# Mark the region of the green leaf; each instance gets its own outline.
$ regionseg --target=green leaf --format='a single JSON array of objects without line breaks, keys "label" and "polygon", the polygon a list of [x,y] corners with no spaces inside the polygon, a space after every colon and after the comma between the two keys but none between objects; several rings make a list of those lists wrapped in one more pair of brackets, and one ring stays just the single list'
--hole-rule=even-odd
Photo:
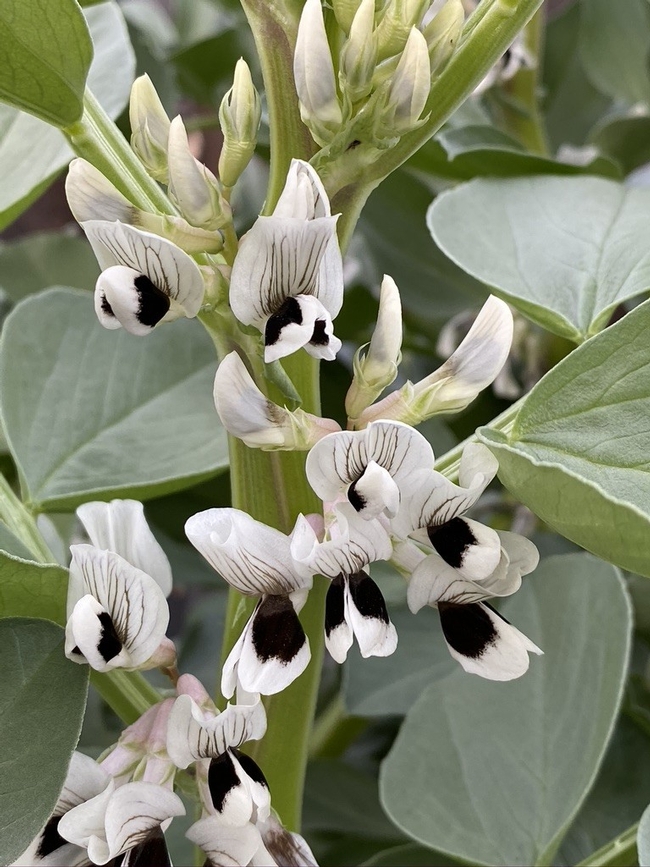
[{"label": "green leaf", "polygon": [[531,154],[525,151],[519,143],[494,127],[472,125],[460,128],[444,129],[413,156],[408,164],[411,168],[435,177],[468,180],[476,176],[508,177],[546,174],[563,175],[598,174],[611,178],[619,178],[622,172],[612,160],[597,156],[585,165],[577,165]]},{"label": "green leaf", "polygon": [[[74,155],[61,132],[42,121],[9,106],[0,104],[0,230],[9,224],[45,190]],[[110,116],[114,118],[120,114],[127,102],[135,73],[135,62],[123,18],[116,3],[109,2],[88,8],[85,13],[93,40],[95,51],[88,78],[88,85]]]},{"label": "green leaf", "polygon": [[589,142],[598,148],[601,152],[621,165],[623,172],[627,175],[635,169],[646,164],[650,161],[650,117],[644,116],[628,116],[624,117],[607,118],[593,129],[589,136]]},{"label": "green leaf", "polygon": [[2,689],[0,693],[0,766],[3,770],[0,797],[0,863],[10,864],[21,854],[47,820],[54,807],[65,778],[69,762],[81,729],[88,683],[88,668],[69,661],[64,654],[64,630],[49,621],[24,618],[0,619],[0,655],[3,667]]},{"label": "green leaf", "polygon": [[55,285],[67,286],[80,289],[92,289],[99,274],[100,270],[90,246],[83,237],[76,235],[66,235],[55,231],[39,234],[32,234],[21,240],[0,244],[0,286],[14,303],[29,295]]},{"label": "green leaf", "polygon": [[650,51],[650,20],[646,0],[626,0],[622,3],[613,4],[610,0],[582,0],[580,7],[579,49],[585,71],[593,84],[603,93],[613,98],[632,104],[650,101],[650,76],[648,66],[648,59]]},{"label": "green leaf", "polygon": [[620,704],[629,654],[632,622],[630,606],[621,577],[614,568],[583,553],[546,559],[524,587],[502,607],[505,615],[544,650],[545,657],[532,659],[530,670],[517,681],[498,683],[481,680],[460,670],[455,675],[428,688],[410,712],[381,770],[380,793],[383,805],[395,823],[418,842],[473,864],[510,865],[550,864],[563,837],[591,787],[603,757]]},{"label": "green leaf", "polygon": [[227,441],[216,414],[211,395],[216,362],[211,341],[198,323],[182,320],[162,327],[143,339],[121,331],[107,331],[97,322],[90,295],[65,289],[54,289],[22,301],[6,320],[0,350],[0,407],[10,449],[20,469],[29,501],[39,510],[65,511],[88,499],[108,499],[114,495],[144,498],[184,488],[223,469],[227,463]]},{"label": "green leaf", "polygon": [[639,867],[650,867],[650,806],[648,806],[643,813],[640,822],[638,831],[637,842],[639,861]]},{"label": "green leaf", "polygon": [[650,302],[646,302],[601,334],[576,349],[541,380],[529,394],[508,437],[483,427],[478,433],[499,459],[499,476],[504,485],[556,531],[599,556],[639,574],[650,575],[650,475],[647,470],[650,447],[650,432],[647,421],[650,411]]},{"label": "green leaf", "polygon": [[633,723],[623,716],[619,721],[595,785],[572,825],[554,861],[558,865],[574,865],[585,859],[634,824],[650,799],[650,743],[647,736]]},{"label": "green leaf", "polygon": [[22,2],[0,5],[0,99],[49,123],[61,127],[66,127],[79,120],[83,112],[83,98],[85,83],[94,50],[85,19],[76,0],[20,0]]},{"label": "green leaf", "polygon": [[456,863],[447,856],[416,844],[406,844],[385,850],[372,857],[363,863],[362,867],[447,867]]},{"label": "green leaf", "polygon": [[430,231],[442,250],[459,266],[493,290],[534,321],[558,335],[579,342],[604,328],[616,306],[650,288],[650,252],[647,241],[650,231],[650,190],[627,188],[611,181],[593,177],[563,178],[550,176],[501,180],[477,179],[439,196],[430,207],[427,218]]},{"label": "green leaf", "polygon": [[0,610],[5,617],[23,616],[28,617],[41,617],[65,625],[66,620],[65,616],[68,575],[67,570],[57,565],[44,565],[0,552]]},{"label": "green leaf", "polygon": [[399,640],[397,650],[390,657],[362,659],[355,646],[349,655],[345,670],[345,705],[350,714],[362,716],[378,716],[405,714],[427,686],[449,675],[455,670],[456,664],[450,656],[440,630],[438,614],[431,609],[425,609],[416,617],[405,607],[390,609],[390,616],[398,632]]},{"label": "green leaf", "polygon": [[[3,522],[0,522],[0,557],[2,552],[27,560],[31,560],[32,555],[28,548],[13,534]],[[3,589],[0,586],[0,595]],[[4,612],[4,609],[0,608]]]}]

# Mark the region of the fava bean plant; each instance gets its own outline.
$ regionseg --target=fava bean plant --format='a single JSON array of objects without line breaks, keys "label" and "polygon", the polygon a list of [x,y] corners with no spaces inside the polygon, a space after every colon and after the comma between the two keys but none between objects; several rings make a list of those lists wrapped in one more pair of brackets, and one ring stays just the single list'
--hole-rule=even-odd
[{"label": "fava bean plant", "polygon": [[8,865],[291,867],[319,865],[650,865],[650,336],[650,8],[645,0],[109,0],[0,0],[0,324],[0,863]]}]

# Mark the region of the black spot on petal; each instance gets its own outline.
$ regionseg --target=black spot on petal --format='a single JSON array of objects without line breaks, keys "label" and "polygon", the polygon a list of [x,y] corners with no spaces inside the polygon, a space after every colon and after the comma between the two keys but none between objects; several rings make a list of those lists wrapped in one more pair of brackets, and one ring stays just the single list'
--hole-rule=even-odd
[{"label": "black spot on petal", "polygon": [[255,613],[252,628],[252,641],[257,657],[262,663],[274,658],[287,665],[295,658],[306,642],[305,634],[292,603],[286,596],[275,596],[271,595],[264,598],[260,603]]},{"label": "black spot on petal", "polygon": [[265,328],[265,334],[264,338],[265,346],[270,346],[275,344],[280,338],[282,330],[289,324],[294,324],[301,325],[303,320],[302,311],[299,303],[295,297],[289,296],[278,309],[267,321]]},{"label": "black spot on petal", "polygon": [[222,812],[225,801],[230,791],[241,784],[234,765],[230,752],[226,751],[225,753],[211,760],[208,772],[208,786],[214,807],[218,812]]},{"label": "black spot on petal", "polygon": [[134,284],[138,292],[139,300],[139,306],[136,317],[140,323],[146,326],[153,327],[159,323],[169,310],[171,302],[169,296],[161,290],[145,275],[140,275],[134,279]]},{"label": "black spot on petal", "polygon": [[438,607],[443,633],[449,645],[460,654],[471,659],[479,659],[490,646],[494,646],[498,638],[498,634],[494,625],[483,605],[478,603],[461,605],[452,603],[439,602]]},{"label": "black spot on petal", "polygon": [[62,816],[58,815],[54,815],[48,821],[41,832],[40,839],[36,853],[38,858],[43,859],[48,855],[60,848],[61,846],[66,845],[67,841],[58,833],[58,826]]},{"label": "black spot on petal", "polygon": [[160,827],[153,830],[144,840],[133,847],[124,854],[119,856],[111,863],[110,867],[171,867],[171,862],[164,835]]},{"label": "black spot on petal", "polygon": [[325,625],[325,630],[327,637],[339,626],[345,621],[344,606],[344,579],[342,575],[338,575],[331,583],[326,596]]},{"label": "black spot on petal", "polygon": [[110,304],[107,299],[104,293],[102,291],[101,298],[101,308],[104,313],[109,316],[115,318],[115,315]]},{"label": "black spot on petal", "polygon": [[97,648],[104,661],[107,663],[121,652],[123,645],[117,633],[112,620],[108,612],[101,612],[98,616],[102,629]]},{"label": "black spot on petal", "polygon": [[439,526],[431,526],[427,528],[428,537],[437,553],[452,567],[458,568],[462,565],[465,553],[470,546],[475,545],[477,541],[467,522],[460,517],[456,517]]},{"label": "black spot on petal", "polygon": [[269,788],[268,783],[262,771],[255,761],[251,757],[236,749],[231,750],[235,755],[241,766],[247,775],[255,782],[262,785],[266,788]]},{"label": "black spot on petal", "polygon": [[309,342],[314,345],[321,346],[328,346],[330,339],[326,332],[326,322],[323,320],[316,320],[314,326],[313,332]]},{"label": "black spot on petal", "polygon": [[378,619],[387,624],[390,622],[384,598],[378,586],[366,572],[360,571],[348,577],[350,593],[353,603],[362,617]]},{"label": "black spot on petal", "polygon": [[366,499],[357,491],[357,480],[348,488],[347,497],[349,501],[356,511],[359,512],[363,509],[366,504]]}]

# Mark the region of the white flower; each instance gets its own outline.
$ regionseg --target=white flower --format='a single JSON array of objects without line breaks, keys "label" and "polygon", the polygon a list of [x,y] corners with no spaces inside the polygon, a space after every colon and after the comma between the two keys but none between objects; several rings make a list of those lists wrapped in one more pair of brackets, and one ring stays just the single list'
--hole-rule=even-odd
[{"label": "white flower", "polygon": [[343,297],[342,260],[336,236],[336,217],[331,216],[327,196],[317,174],[307,163],[293,159],[284,189],[272,216],[260,217],[242,240],[233,266],[230,289],[230,305],[237,319],[245,325],[253,325],[264,334],[265,360],[271,362],[290,354],[303,347],[314,357],[333,360],[342,343],[333,335],[332,321],[341,309]]},{"label": "white flower", "polygon": [[308,450],[322,437],[334,431],[340,430],[340,426],[331,419],[324,419],[299,409],[291,411],[272,402],[259,390],[238,353],[233,351],[222,360],[215,376],[214,391],[215,406],[223,425],[229,433],[241,439],[246,445],[263,449]]},{"label": "white flower", "polygon": [[176,245],[156,235],[116,221],[88,220],[81,223],[102,270],[95,287],[95,310],[101,324],[110,329],[123,327],[132,334],[145,335],[161,322],[171,321],[180,317],[195,318],[201,306],[204,292],[203,278],[196,263]]},{"label": "white flower", "polygon": [[33,867],[38,864],[44,867],[77,867],[88,863],[88,856],[85,848],[69,842],[59,833],[59,827],[62,817],[75,807],[99,795],[111,782],[111,776],[90,757],[78,752],[73,752],[64,785],[52,815],[31,844],[13,864],[12,867]]},{"label": "white flower", "polygon": [[204,807],[210,814],[217,816],[224,825],[240,827],[268,819],[270,812],[270,796],[267,782],[262,771],[251,757],[235,749],[229,749],[209,761],[207,771],[207,785],[203,787],[202,798]]},{"label": "white flower", "polygon": [[306,464],[307,477],[314,491],[325,501],[333,501],[343,493],[361,517],[369,520],[383,514],[390,518],[395,517],[405,496],[409,495],[421,473],[432,469],[434,460],[433,451],[424,437],[408,425],[390,421],[376,421],[361,431],[345,431],[328,435],[317,443],[309,453]]},{"label": "white flower", "polygon": [[[462,516],[478,499],[496,473],[499,464],[484,445],[474,443],[467,446],[461,459],[458,487],[437,472],[423,475],[418,488],[404,505],[393,526],[433,548],[433,554],[412,558],[415,567],[409,581],[407,601],[414,614],[427,604],[438,608],[444,635],[451,654],[469,672],[494,680],[507,680],[518,677],[528,669],[529,661],[528,652],[542,653],[534,644],[485,603],[485,599],[510,595],[518,590],[523,576],[536,568],[540,556],[533,543],[518,534],[498,531]],[[398,555],[404,563],[407,559],[402,549]]]},{"label": "white flower", "polygon": [[345,401],[346,411],[350,419],[356,419],[361,413],[396,378],[401,354],[402,330],[402,313],[399,291],[392,277],[384,275],[380,291],[379,311],[376,326],[366,353],[362,355],[363,348],[356,353],[354,360],[354,377]]},{"label": "white flower", "polygon": [[94,864],[103,865],[122,854],[147,843],[151,836],[160,845],[162,834],[160,827],[173,817],[185,815],[185,809],[179,797],[168,789],[149,782],[132,782],[116,787],[112,780],[103,792],[70,810],[60,820],[58,829],[61,836],[78,846],[87,848],[89,858]]},{"label": "white flower", "polygon": [[490,297],[482,308],[467,335],[452,355],[440,368],[418,383],[407,382],[405,386],[364,410],[355,422],[356,426],[360,427],[376,419],[393,419],[415,425],[439,413],[457,412],[465,408],[480,392],[495,379],[505,363],[509,353],[513,335],[513,316],[507,304],[494,296]]},{"label": "white flower", "polygon": [[177,116],[172,121],[169,129],[168,158],[169,185],[168,189],[170,197],[190,224],[208,230],[216,230],[226,222],[221,206],[218,180],[209,169],[194,157],[191,151],[186,131],[181,117]]},{"label": "white flower", "polygon": [[79,663],[87,662],[97,671],[108,671],[115,668],[138,669],[172,664],[175,658],[173,646],[165,636],[169,614],[164,592],[154,578],[129,563],[114,552],[97,549],[90,545],[73,545],[68,590],[65,650],[67,657]]},{"label": "white flower", "polygon": [[187,837],[205,852],[211,864],[217,864],[223,867],[317,867],[316,861],[304,838],[297,834],[286,831],[272,814],[266,820],[241,826],[225,826],[216,816],[207,816],[196,823],[187,831]]},{"label": "white flower", "polygon": [[392,130],[399,135],[416,127],[428,99],[431,83],[430,65],[427,41],[421,31],[416,27],[412,27],[396,70],[392,78],[387,97],[387,107],[384,113],[383,122],[387,130]]},{"label": "white flower", "polygon": [[170,121],[148,75],[142,75],[134,81],[131,91],[129,112],[131,131],[131,145],[151,176],[164,183],[168,183],[167,166],[167,149]]},{"label": "white flower", "polygon": [[298,29],[294,59],[294,76],[300,107],[301,118],[311,131],[314,138],[321,145],[327,144],[342,124],[342,115],[337,96],[333,64],[324,23],[321,0],[306,0],[302,13]]},{"label": "white flower", "polygon": [[312,584],[313,569],[294,560],[291,554],[291,537],[259,522],[240,510],[226,508],[208,510],[194,515],[186,522],[185,531],[189,540],[230,585],[245,595],[261,598],[223,666],[221,688],[223,695],[230,699],[239,683],[246,692],[268,695],[281,691],[305,670],[310,658],[309,643],[297,615]]}]

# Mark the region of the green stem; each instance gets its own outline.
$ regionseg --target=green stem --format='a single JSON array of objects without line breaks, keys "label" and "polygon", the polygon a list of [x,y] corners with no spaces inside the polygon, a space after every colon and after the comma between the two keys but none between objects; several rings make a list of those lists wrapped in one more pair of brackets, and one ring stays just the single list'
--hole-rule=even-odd
[{"label": "green stem", "polygon": [[293,81],[293,58],[300,11],[298,4],[294,3],[290,6],[281,0],[240,0],[253,34],[262,69],[269,113],[270,143],[270,178],[264,210],[264,214],[271,214],[284,185],[291,158],[309,159],[317,149],[311,135],[301,119],[298,100]]},{"label": "green stem", "polygon": [[140,673],[120,670],[114,670],[105,674],[91,670],[91,683],[104,700],[124,723],[131,724],[153,705],[161,700],[161,695],[154,687],[150,685]]},{"label": "green stem", "polygon": [[175,214],[176,209],[158,184],[149,175],[118,128],[106,113],[90,90],[86,89],[84,97],[84,112],[81,120],[63,131],[76,154],[90,162],[119,190],[135,205],[145,211],[163,214]]},{"label": "green stem", "polygon": [[350,744],[366,729],[369,723],[367,719],[351,716],[347,713],[341,693],[337,692],[334,698],[317,719],[314,725],[310,740],[309,749],[310,757],[327,758],[336,758],[342,755]]},{"label": "green stem", "polygon": [[503,90],[509,99],[500,106],[501,121],[505,130],[521,142],[530,152],[544,156],[549,155],[549,145],[539,104],[539,94],[542,65],[545,16],[545,10],[540,8],[524,29],[524,39],[527,50],[536,63],[532,68],[523,68],[508,82],[504,83]]},{"label": "green stem", "polygon": [[626,867],[637,863],[637,834],[640,823],[636,823],[578,864],[577,867]]},{"label": "green stem", "polygon": [[335,159],[331,158],[326,148],[318,154],[312,160],[330,196],[333,213],[342,212],[337,228],[343,249],[348,244],[362,207],[370,194],[382,180],[398,168],[433,135],[471,93],[541,5],[542,0],[484,0],[467,22],[458,48],[446,66],[432,84],[428,101],[423,113],[427,119],[419,128],[402,136],[395,146],[379,153],[365,144],[346,150]]},{"label": "green stem", "polygon": [[50,550],[38,528],[34,517],[16,495],[5,478],[0,473],[0,518],[11,532],[27,547],[34,557],[35,561],[41,563],[56,563],[56,559]]}]

